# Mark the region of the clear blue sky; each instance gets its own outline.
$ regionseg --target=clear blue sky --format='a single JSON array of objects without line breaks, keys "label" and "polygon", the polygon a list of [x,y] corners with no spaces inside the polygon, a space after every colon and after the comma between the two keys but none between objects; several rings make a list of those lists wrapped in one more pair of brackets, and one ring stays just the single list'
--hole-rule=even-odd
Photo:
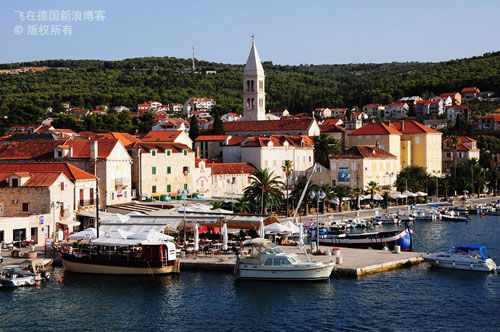
[{"label": "clear blue sky", "polygon": [[[448,1],[344,0],[263,0],[251,1],[231,0],[99,0],[0,0],[0,63],[47,59],[118,59],[148,56],[161,56],[190,57],[193,44],[198,59],[228,63],[244,63],[250,49],[251,35],[255,34],[261,59],[280,64],[325,64],[406,61],[439,61],[467,57],[500,50],[500,0],[464,1],[460,0]],[[17,11],[57,10],[105,10],[105,19],[101,22],[22,21]],[[71,25],[72,33],[68,36],[26,36],[28,25],[59,25]],[[20,35],[14,34],[14,28],[19,25],[24,29]]]}]

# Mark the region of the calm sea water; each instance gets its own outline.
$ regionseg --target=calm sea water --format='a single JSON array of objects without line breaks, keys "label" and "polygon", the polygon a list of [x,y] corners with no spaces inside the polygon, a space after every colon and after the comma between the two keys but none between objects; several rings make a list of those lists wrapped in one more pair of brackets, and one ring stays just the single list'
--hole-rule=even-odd
[{"label": "calm sea water", "polygon": [[[297,330],[304,331],[319,330],[360,331],[500,331],[500,274],[472,273],[432,269],[425,265],[362,278],[358,280],[333,279],[329,282],[308,283],[248,282],[235,281],[232,275],[203,272],[182,272],[180,276],[169,276],[151,279],[147,277],[135,277],[89,276],[64,273],[59,269],[55,271],[56,279],[60,274],[64,280],[63,284],[51,281],[38,288],[27,288],[0,292],[0,331],[44,331],[61,330],[106,331],[110,330],[145,331],[165,330],[184,331],[280,331]],[[416,234],[415,250],[429,252],[449,249],[452,245],[469,244],[484,244],[500,262],[500,217],[486,217],[482,219],[475,218],[469,223],[418,223],[412,226]]]}]

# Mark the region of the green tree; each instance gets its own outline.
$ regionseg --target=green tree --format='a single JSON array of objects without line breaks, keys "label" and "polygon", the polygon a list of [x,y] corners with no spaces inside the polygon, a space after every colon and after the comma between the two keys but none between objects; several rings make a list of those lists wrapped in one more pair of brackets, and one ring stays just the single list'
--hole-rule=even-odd
[{"label": "green tree", "polygon": [[333,191],[336,197],[339,201],[339,212],[343,211],[342,210],[343,203],[343,199],[347,197],[350,197],[351,193],[351,189],[348,187],[344,185],[338,185],[333,188]]},{"label": "green tree", "polygon": [[189,136],[193,142],[200,134],[200,131],[198,121],[196,116],[192,116],[190,120],[190,123]]},{"label": "green tree", "polygon": [[406,189],[412,192],[422,191],[426,191],[426,185],[429,181],[430,176],[423,167],[417,166],[410,166],[405,168],[397,175],[396,182],[396,186],[398,191],[405,191]]},{"label": "green tree", "polygon": [[370,192],[371,198],[371,202],[373,205],[374,201],[374,196],[377,191],[378,191],[379,187],[378,183],[374,181],[371,181],[367,184],[366,189],[366,190]]},{"label": "green tree", "polygon": [[214,210],[218,209],[222,209],[224,205],[224,202],[220,201],[212,201],[211,204],[211,209]]},{"label": "green tree", "polygon": [[360,186],[356,186],[352,189],[351,194],[352,192],[352,197],[355,199],[356,203],[356,208],[359,209],[360,209],[359,202],[360,202],[359,198],[363,193],[363,188],[359,187]]},{"label": "green tree", "polygon": [[212,133],[212,134],[217,135],[225,135],[224,124],[220,116],[216,115],[215,114],[214,119]]},{"label": "green tree", "polygon": [[[298,204],[301,196],[305,188],[307,183],[307,179],[303,177],[298,180],[293,189],[291,195],[292,196],[294,201]],[[310,196],[309,195],[311,191],[319,189],[318,188],[318,187],[315,183],[311,182],[308,183],[307,188],[301,204],[304,204],[304,215],[308,215],[309,209]]]},{"label": "green tree", "polygon": [[261,205],[260,214],[267,214],[267,208],[268,204],[280,205],[284,198],[282,190],[283,183],[279,181],[279,177],[275,176],[273,172],[269,172],[268,169],[256,169],[250,177],[252,183],[244,189],[244,196],[251,202]]},{"label": "green tree", "polygon": [[242,197],[237,199],[236,198],[235,209],[236,211],[240,213],[247,213],[251,211],[251,203],[246,197]]},{"label": "green tree", "polygon": [[321,163],[324,167],[329,167],[329,154],[339,154],[342,150],[342,142],[332,137],[325,133],[322,133],[318,136],[314,137],[314,151],[315,161]]},{"label": "green tree", "polygon": [[154,116],[152,112],[146,112],[140,117],[139,122],[138,128],[139,132],[146,133],[152,130],[153,125],[155,125],[156,121],[154,120]]}]

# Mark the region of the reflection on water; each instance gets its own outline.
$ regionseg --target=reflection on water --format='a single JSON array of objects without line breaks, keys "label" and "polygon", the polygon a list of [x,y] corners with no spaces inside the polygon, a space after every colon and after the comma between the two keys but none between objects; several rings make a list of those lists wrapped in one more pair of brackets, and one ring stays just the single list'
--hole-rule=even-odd
[{"label": "reflection on water", "polygon": [[[397,331],[404,330],[433,331],[437,330],[484,331],[498,331],[500,306],[500,275],[437,269],[424,265],[368,276],[357,280],[347,279],[333,279],[329,282],[302,283],[298,282],[238,281],[230,274],[184,271],[180,275],[158,276],[96,276],[65,273],[60,269],[55,269],[52,280],[37,288],[23,288],[12,291],[0,291],[0,331],[17,331],[21,329],[32,331],[66,330],[101,331],[121,330],[142,331],[165,330],[187,331],[234,330],[290,330]],[[417,223],[412,226],[415,232],[415,251],[447,250],[452,246],[464,243],[486,245],[493,256],[500,257],[500,218],[487,217],[483,219],[475,218],[469,223]],[[63,284],[56,282],[61,277]]]}]

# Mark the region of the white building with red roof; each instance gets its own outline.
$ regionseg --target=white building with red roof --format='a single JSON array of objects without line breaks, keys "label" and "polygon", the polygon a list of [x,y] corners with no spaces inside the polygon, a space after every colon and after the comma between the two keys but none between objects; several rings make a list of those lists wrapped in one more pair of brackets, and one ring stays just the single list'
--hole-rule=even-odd
[{"label": "white building with red roof", "polygon": [[493,130],[497,131],[500,130],[500,114],[486,114],[488,115],[480,116],[478,118],[478,126],[480,130]]},{"label": "white building with red roof", "polygon": [[409,112],[410,107],[407,103],[403,102],[399,102],[395,103],[392,103],[386,106],[385,107],[384,113],[384,117],[390,117],[398,119],[403,119],[407,117]]},{"label": "white building with red roof", "polygon": [[370,104],[363,106],[363,111],[369,115],[369,116],[374,117],[382,116],[384,114],[381,112],[385,110],[385,106],[377,103],[373,103],[371,104]]},{"label": "white building with red roof", "polygon": [[[448,93],[442,93],[442,94],[438,96],[443,99],[450,97],[452,100],[453,105],[461,105],[462,97],[460,93],[456,92],[450,92]],[[449,106],[451,106],[450,104]]]},{"label": "white building with red roof", "polygon": [[457,163],[471,159],[479,160],[480,156],[480,150],[477,146],[477,141],[467,136],[463,135],[458,136],[459,145],[453,147],[450,143],[450,137],[445,138],[442,142],[443,160],[443,172],[449,174]]},{"label": "white building with red roof", "polygon": [[221,120],[225,122],[230,122],[237,121],[241,120],[241,115],[240,115],[236,113],[226,113],[221,116]]},{"label": "white building with red roof", "polygon": [[250,136],[238,140],[229,139],[227,143],[223,148],[223,162],[228,163],[241,162],[248,163],[259,169],[266,168],[284,180],[283,167],[285,160],[291,160],[293,164],[296,175],[300,176],[303,172],[314,164],[314,145],[313,141],[309,136],[303,135],[273,135],[268,137],[262,136]]},{"label": "white building with red roof", "polygon": [[198,158],[210,159],[217,158],[222,158],[223,146],[229,142],[231,135],[227,135],[201,135],[196,138],[194,142],[194,149]]},{"label": "white building with red roof", "polygon": [[466,87],[462,89],[461,93],[464,98],[478,98],[480,94],[480,89],[476,87]]},{"label": "white building with red roof", "polygon": [[371,123],[347,134],[346,143],[347,148],[357,145],[371,145],[376,146],[387,152],[395,155],[400,163],[400,168],[393,171],[397,174],[401,168],[407,167],[411,165],[424,167],[430,173],[441,174],[442,160],[442,156],[441,141],[442,133],[426,126],[416,121],[398,121],[383,123]]}]

